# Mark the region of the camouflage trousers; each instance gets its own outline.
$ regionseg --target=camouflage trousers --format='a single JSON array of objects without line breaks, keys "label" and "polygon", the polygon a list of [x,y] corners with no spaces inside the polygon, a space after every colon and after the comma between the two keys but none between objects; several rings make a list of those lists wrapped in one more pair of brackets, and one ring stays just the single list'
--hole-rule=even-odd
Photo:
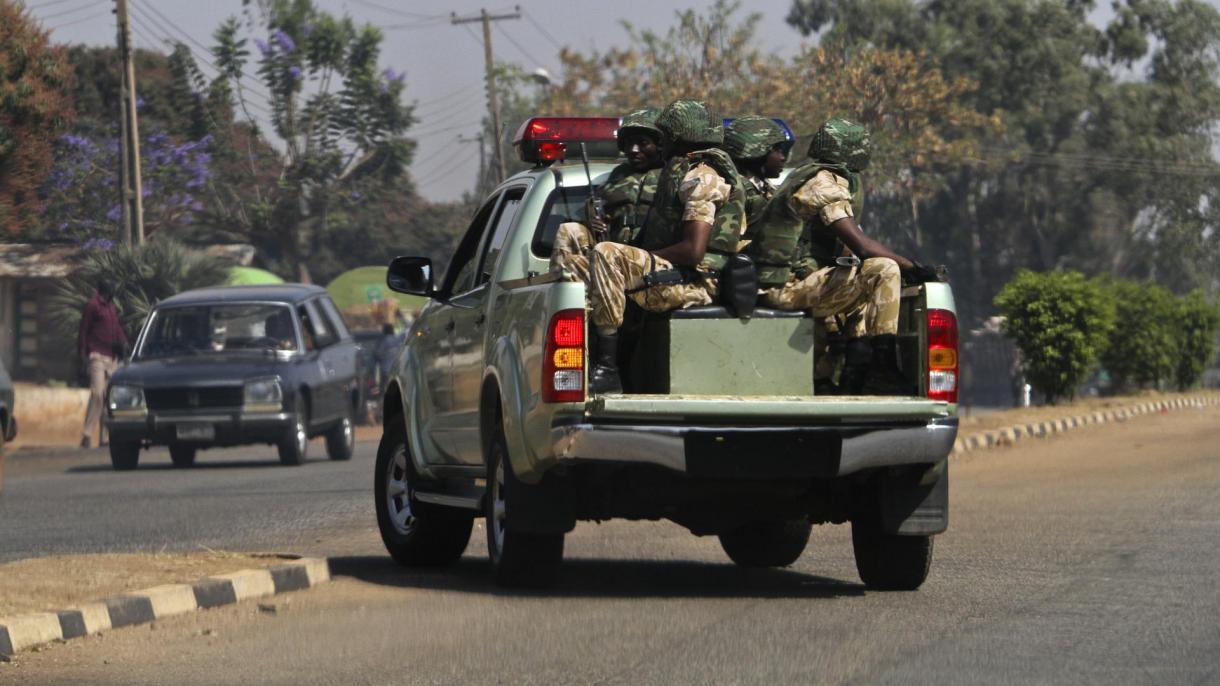
[{"label": "camouflage trousers", "polygon": [[572,280],[589,283],[589,254],[593,245],[592,235],[587,227],[577,222],[565,222],[558,227],[554,240],[550,261],[550,272],[558,274],[567,273]]},{"label": "camouflage trousers", "polygon": [[659,271],[674,268],[670,262],[645,250],[624,244],[606,241],[594,245],[590,231],[581,223],[567,222],[559,226],[553,244],[550,268],[555,273],[566,272],[572,279],[586,283],[592,312],[592,323],[600,329],[608,330],[622,327],[627,296],[643,309],[653,312],[665,312],[690,306],[710,304],[716,292],[716,279],[708,277],[696,283],[655,286],[640,290],[645,275],[654,269]]},{"label": "camouflage trousers", "polygon": [[848,337],[896,334],[901,293],[901,275],[897,263],[888,258],[871,258],[863,261],[859,268],[831,267],[820,269],[802,280],[793,280],[781,287],[767,289],[762,292],[762,305],[785,310],[809,310],[816,319],[860,310],[859,324],[853,324],[849,316]]}]

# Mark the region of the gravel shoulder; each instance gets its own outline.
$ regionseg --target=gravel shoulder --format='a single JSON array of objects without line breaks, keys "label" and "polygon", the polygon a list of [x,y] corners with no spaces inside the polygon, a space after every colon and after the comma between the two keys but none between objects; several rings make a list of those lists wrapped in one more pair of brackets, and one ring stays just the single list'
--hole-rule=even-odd
[{"label": "gravel shoulder", "polygon": [[1206,391],[1198,391],[1189,393],[1169,393],[1149,392],[1136,395],[1107,397],[1081,398],[1069,403],[1022,408],[1013,408],[980,414],[972,414],[967,410],[959,408],[959,435],[964,436],[974,433],[1044,421],[1062,419],[1095,412],[1129,407],[1143,403],[1189,396],[1194,397],[1211,393]]}]

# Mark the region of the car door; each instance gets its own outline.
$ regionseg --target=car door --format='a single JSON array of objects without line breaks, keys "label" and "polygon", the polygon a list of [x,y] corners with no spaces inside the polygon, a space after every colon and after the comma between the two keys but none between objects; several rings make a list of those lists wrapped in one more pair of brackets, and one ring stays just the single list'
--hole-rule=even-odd
[{"label": "car door", "polygon": [[464,464],[478,465],[482,460],[479,413],[485,363],[488,302],[493,290],[492,275],[504,241],[520,207],[526,186],[505,188],[497,205],[480,249],[474,285],[471,290],[453,299],[453,337],[451,366],[453,395],[451,410],[453,431],[452,436],[456,460]]},{"label": "car door", "polygon": [[352,337],[340,312],[328,296],[324,295],[313,301],[335,336],[333,342],[323,348],[324,367],[330,370],[332,384],[335,395],[335,417],[342,417],[349,411],[357,411],[362,408],[355,407],[355,394],[359,376],[358,369],[359,362],[357,345]]},{"label": "car door", "polygon": [[333,335],[315,304],[310,300],[297,305],[297,311],[300,318],[305,351],[304,358],[305,364],[313,368],[312,372],[305,378],[316,379],[311,383],[307,383],[310,395],[310,419],[312,425],[332,419],[335,414],[336,402],[333,382],[334,374],[333,362],[325,353],[325,348],[333,343]]},{"label": "car door", "polygon": [[485,202],[473,219],[446,271],[434,305],[425,309],[413,330],[417,339],[411,343],[419,350],[429,388],[428,393],[435,413],[426,430],[440,451],[442,460],[448,463],[458,462],[461,429],[460,416],[455,414],[455,396],[453,372],[458,321],[471,317],[471,303],[477,301],[478,274],[480,251],[492,214],[500,199],[499,193]]}]

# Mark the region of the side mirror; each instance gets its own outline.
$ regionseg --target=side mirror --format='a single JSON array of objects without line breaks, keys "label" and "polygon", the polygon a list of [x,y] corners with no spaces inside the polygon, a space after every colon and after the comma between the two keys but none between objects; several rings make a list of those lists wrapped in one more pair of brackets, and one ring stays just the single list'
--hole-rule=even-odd
[{"label": "side mirror", "polygon": [[407,294],[434,297],[432,265],[430,258],[413,256],[401,256],[393,259],[389,265],[386,278],[386,284],[393,291]]}]

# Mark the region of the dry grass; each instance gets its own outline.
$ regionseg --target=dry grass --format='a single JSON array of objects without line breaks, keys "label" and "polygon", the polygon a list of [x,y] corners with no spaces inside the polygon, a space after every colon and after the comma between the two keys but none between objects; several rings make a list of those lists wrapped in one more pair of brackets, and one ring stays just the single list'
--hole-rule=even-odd
[{"label": "dry grass", "polygon": [[193,553],[111,554],[54,556],[22,560],[0,565],[0,617],[33,612],[60,610],[127,592],[164,584],[190,583],[208,576],[253,568],[261,568],[285,563],[284,556],[205,551]]}]

